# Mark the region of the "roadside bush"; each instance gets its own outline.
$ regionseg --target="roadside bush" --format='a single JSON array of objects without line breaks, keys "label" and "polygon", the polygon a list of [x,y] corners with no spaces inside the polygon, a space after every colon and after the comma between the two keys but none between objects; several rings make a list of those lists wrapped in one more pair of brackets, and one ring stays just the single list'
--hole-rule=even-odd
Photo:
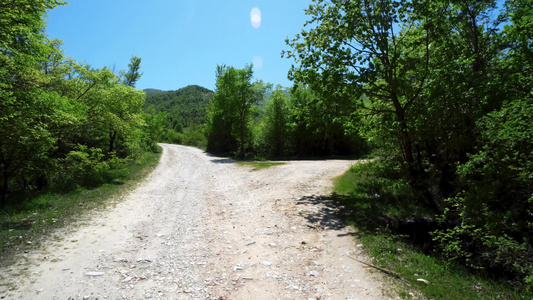
[{"label": "roadside bush", "polygon": [[533,272],[533,107],[533,97],[510,102],[501,109],[490,114],[479,122],[484,142],[478,153],[471,155],[466,163],[459,165],[457,170],[462,188],[462,192],[446,201],[447,207],[442,220],[456,220],[456,226],[449,229],[437,231],[434,239],[439,242],[443,251],[448,257],[465,263],[472,268],[490,271],[496,274],[501,274],[507,278],[523,280]]},{"label": "roadside bush", "polygon": [[200,125],[196,125],[198,126],[193,126],[185,128],[182,134],[180,134],[180,140],[181,140],[180,144],[191,146],[193,146],[201,149],[205,149],[207,144],[207,139],[204,133],[204,128]]},{"label": "roadside bush", "polygon": [[69,152],[66,157],[62,160],[62,164],[57,175],[53,180],[53,184],[52,188],[61,191],[67,191],[75,189],[80,186],[85,187],[94,187],[104,183],[109,182],[113,179],[110,171],[117,168],[123,164],[124,160],[113,156],[110,160],[105,160],[105,156],[100,148],[89,148],[80,144],[79,150]]},{"label": "roadside bush", "polygon": [[426,212],[421,211],[415,200],[420,198],[419,193],[410,186],[407,180],[403,179],[402,175],[401,166],[395,161],[391,159],[379,159],[353,165],[346,175],[340,177],[337,186],[337,190],[342,192],[347,197],[341,197],[344,199],[343,204],[349,208],[353,217],[357,219],[359,224],[368,224],[368,229],[372,230],[376,228],[388,226],[391,220],[416,215],[426,215]]},{"label": "roadside bush", "polygon": [[181,137],[182,138],[181,134],[173,129],[168,129],[163,136],[163,141],[171,143],[180,144],[182,143]]}]

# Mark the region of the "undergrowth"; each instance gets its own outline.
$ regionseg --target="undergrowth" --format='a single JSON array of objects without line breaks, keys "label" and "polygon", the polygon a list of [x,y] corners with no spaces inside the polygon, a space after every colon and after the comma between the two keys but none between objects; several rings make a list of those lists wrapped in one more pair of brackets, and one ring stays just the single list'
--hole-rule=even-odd
[{"label": "undergrowth", "polygon": [[38,247],[41,240],[47,236],[53,229],[63,227],[68,225],[85,213],[92,210],[105,208],[111,198],[117,198],[122,194],[131,189],[150,173],[158,163],[161,152],[157,153],[147,153],[141,158],[136,161],[132,161],[112,171],[112,175],[107,182],[93,188],[87,188],[79,187],[66,193],[52,192],[37,194],[26,195],[0,209],[0,261],[5,263],[13,254],[32,247]]},{"label": "undergrowth", "polygon": [[[337,178],[334,183],[334,197],[343,208],[343,214],[349,224],[361,231],[363,244],[373,259],[375,264],[398,274],[400,278],[397,282],[400,296],[405,299],[417,299],[421,298],[434,299],[533,299],[533,294],[526,291],[524,287],[514,282],[508,282],[501,280],[494,280],[474,273],[462,266],[444,259],[429,247],[413,242],[412,237],[399,234],[395,228],[390,228],[395,224],[390,220],[397,220],[403,217],[416,215],[421,216],[430,214],[416,201],[417,196],[401,178],[395,178],[394,170],[386,166],[387,162],[381,161],[369,162],[356,164],[343,175]],[[386,176],[382,176],[384,172],[389,172]]]}]

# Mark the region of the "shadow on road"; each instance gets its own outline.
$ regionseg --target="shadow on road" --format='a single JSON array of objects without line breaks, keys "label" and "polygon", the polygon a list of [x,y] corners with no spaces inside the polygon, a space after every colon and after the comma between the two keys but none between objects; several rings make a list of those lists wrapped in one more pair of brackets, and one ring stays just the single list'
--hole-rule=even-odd
[{"label": "shadow on road", "polygon": [[235,160],[224,158],[219,158],[221,159],[215,159],[210,161],[217,164],[230,164],[235,162]]},{"label": "shadow on road", "polygon": [[[336,230],[338,231],[343,229],[347,226],[345,216],[346,213],[345,208],[336,201],[335,196],[316,196],[304,196],[300,198],[296,204],[303,206],[312,207],[311,212],[303,209],[299,213],[308,220],[316,229],[329,230]],[[355,232],[338,234],[338,236],[360,236],[360,233]]]}]

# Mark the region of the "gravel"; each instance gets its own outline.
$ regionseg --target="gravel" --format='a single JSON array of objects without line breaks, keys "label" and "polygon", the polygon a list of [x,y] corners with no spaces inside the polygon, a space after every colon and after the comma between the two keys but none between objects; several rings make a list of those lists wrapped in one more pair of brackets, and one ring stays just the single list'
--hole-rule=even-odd
[{"label": "gravel", "polygon": [[[92,213],[72,226],[54,234],[61,239],[56,241],[52,238],[40,249],[21,254],[18,263],[0,269],[0,296],[6,299],[282,299],[388,299],[383,293],[381,278],[346,256],[351,255],[361,260],[368,259],[360,248],[355,247],[352,229],[339,225],[338,219],[330,215],[323,198],[314,196],[325,193],[331,186],[331,178],[342,174],[354,161],[339,160],[323,161],[297,161],[259,171],[235,165],[228,159],[211,156],[195,148],[173,145],[161,144],[164,150],[160,163],[151,175],[133,191],[104,211]],[[332,219],[336,226],[327,226]]]}]

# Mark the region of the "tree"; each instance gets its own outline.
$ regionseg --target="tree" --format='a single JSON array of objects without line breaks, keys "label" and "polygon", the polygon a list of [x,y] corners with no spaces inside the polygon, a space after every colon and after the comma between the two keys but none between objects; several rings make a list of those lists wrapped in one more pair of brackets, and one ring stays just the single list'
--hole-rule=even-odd
[{"label": "tree", "polygon": [[14,1],[0,1],[0,130],[2,137],[0,144],[0,205],[5,202],[10,184],[15,177],[20,178],[23,185],[27,185],[28,180],[35,180],[43,175],[50,161],[46,154],[55,142],[48,127],[54,118],[54,109],[59,99],[58,95],[52,92],[40,90],[41,86],[47,84],[48,78],[41,71],[42,62],[46,61],[52,45],[48,41],[44,33],[45,24],[43,19],[46,9],[50,9],[63,3],[61,1],[33,0],[18,0]]},{"label": "tree", "polygon": [[[533,5],[532,0],[508,0],[501,12],[494,0],[468,1],[430,1],[390,0],[331,1],[315,0],[307,11],[312,19],[305,24],[311,28],[286,43],[293,48],[286,54],[298,63],[289,73],[298,83],[307,84],[315,93],[337,96],[323,99],[329,101],[343,95],[357,100],[353,113],[365,119],[364,124],[374,138],[390,149],[387,153],[387,170],[376,170],[377,177],[397,180],[405,177],[409,184],[402,196],[410,200],[406,207],[413,205],[426,213],[441,215],[447,227],[436,234],[444,253],[477,268],[493,269],[514,279],[533,273],[531,254],[531,198],[532,192],[531,153],[532,61],[531,41]],[[393,189],[383,180],[377,189],[384,201],[387,190]],[[533,274],[528,281],[533,283]]]},{"label": "tree", "polygon": [[331,1],[315,0],[305,12],[312,17],[304,26],[309,26],[313,29],[304,30],[293,39],[286,42],[293,50],[284,53],[285,56],[294,58],[299,66],[291,68],[290,75],[296,82],[309,85],[311,89],[321,91],[326,94],[350,97],[354,100],[359,100],[358,109],[369,115],[380,114],[389,114],[395,117],[389,121],[394,128],[392,133],[397,139],[401,155],[414,175],[414,165],[413,142],[409,127],[407,113],[414,102],[418,100],[428,75],[429,34],[426,29],[415,26],[420,20],[411,17],[409,13],[414,7],[407,1],[378,0],[346,1],[335,0]]},{"label": "tree", "polygon": [[301,86],[295,86],[290,93],[290,113],[289,122],[291,126],[292,134],[292,141],[297,155],[309,156],[310,155],[344,155],[361,154],[367,150],[366,143],[359,137],[358,130],[354,129],[359,121],[353,115],[356,103],[353,98],[338,93],[330,94],[320,92]]},{"label": "tree", "polygon": [[138,72],[140,71],[141,58],[136,56],[132,56],[132,57],[129,64],[128,65],[128,70],[124,75],[124,84],[131,87],[135,88],[135,86],[138,80],[142,75],[143,73]]},{"label": "tree", "polygon": [[272,92],[269,98],[264,115],[259,125],[259,129],[257,145],[258,151],[263,153],[270,157],[281,157],[290,153],[291,153],[290,144],[290,137],[291,129],[289,125],[289,119],[290,115],[289,106],[289,98],[287,92],[279,86]]},{"label": "tree", "polygon": [[421,192],[428,208],[438,211],[442,209],[443,200],[454,192],[455,164],[458,160],[464,162],[469,152],[474,150],[480,134],[474,130],[476,121],[488,112],[501,106],[501,92],[496,87],[501,78],[495,63],[499,54],[495,36],[499,20],[491,20],[491,13],[495,7],[495,1],[394,1],[390,0],[332,1],[315,0],[306,12],[312,17],[305,25],[312,27],[286,43],[293,49],[283,54],[295,59],[298,64],[290,72],[291,77],[321,94],[335,96],[325,100],[349,98],[356,102],[353,113],[364,119],[372,130],[373,138],[391,146],[393,156],[398,158],[412,186]]},{"label": "tree", "polygon": [[243,158],[245,154],[246,147],[250,140],[250,134],[251,108],[262,99],[265,89],[264,85],[254,84],[251,82],[253,75],[252,66],[248,65],[243,69],[237,69],[223,65],[217,67],[217,75],[216,91],[208,113],[207,128],[207,135],[208,141],[207,150],[215,152],[236,152],[237,156]]}]

